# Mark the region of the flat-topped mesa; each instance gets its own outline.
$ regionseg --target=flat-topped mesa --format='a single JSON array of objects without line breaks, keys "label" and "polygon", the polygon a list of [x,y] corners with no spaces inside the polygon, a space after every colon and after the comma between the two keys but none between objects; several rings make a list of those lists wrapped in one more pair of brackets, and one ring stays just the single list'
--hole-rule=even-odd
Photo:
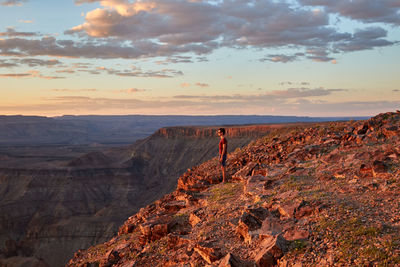
[{"label": "flat-topped mesa", "polygon": [[[221,127],[215,126],[210,127],[196,126],[180,126],[178,127],[167,127],[159,129],[153,136],[157,136],[169,138],[184,137],[194,137],[201,138],[216,137],[216,130]],[[227,137],[235,138],[250,137],[254,138],[261,137],[267,134],[271,129],[275,129],[279,127],[283,127],[283,125],[254,125],[232,126],[220,126],[226,129],[226,133]]]}]

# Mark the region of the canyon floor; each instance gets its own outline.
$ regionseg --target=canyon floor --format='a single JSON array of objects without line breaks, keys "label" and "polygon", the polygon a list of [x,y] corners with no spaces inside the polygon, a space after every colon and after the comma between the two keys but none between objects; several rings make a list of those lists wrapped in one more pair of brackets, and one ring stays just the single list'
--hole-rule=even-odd
[{"label": "canyon floor", "polygon": [[67,266],[400,266],[400,148],[400,112],[380,114],[366,121],[337,122],[309,125],[296,125],[274,129],[265,137],[255,140],[251,144],[228,155],[228,170],[230,181],[222,184],[216,158],[190,169],[179,178],[176,190],[131,216],[120,228],[118,234],[109,241],[76,253]]}]

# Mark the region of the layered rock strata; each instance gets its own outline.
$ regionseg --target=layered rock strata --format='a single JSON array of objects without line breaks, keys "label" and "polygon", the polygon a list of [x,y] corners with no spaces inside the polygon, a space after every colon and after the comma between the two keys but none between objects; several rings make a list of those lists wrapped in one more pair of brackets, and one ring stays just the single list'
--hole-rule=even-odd
[{"label": "layered rock strata", "polygon": [[[214,134],[217,127],[190,127],[182,131],[175,128],[161,130],[153,135],[130,146],[94,152],[72,160],[60,167],[60,163],[50,168],[0,168],[0,266],[23,266],[25,262],[46,263],[51,266],[63,265],[73,256],[73,252],[107,240],[117,233],[119,227],[131,214],[136,212],[142,207],[156,200],[175,189],[178,177],[189,168],[213,157],[218,153],[218,138]],[[230,129],[228,135],[231,151],[250,142],[254,136],[265,135],[273,126],[243,126]],[[182,205],[178,202],[169,206],[169,210],[181,209]]]}]

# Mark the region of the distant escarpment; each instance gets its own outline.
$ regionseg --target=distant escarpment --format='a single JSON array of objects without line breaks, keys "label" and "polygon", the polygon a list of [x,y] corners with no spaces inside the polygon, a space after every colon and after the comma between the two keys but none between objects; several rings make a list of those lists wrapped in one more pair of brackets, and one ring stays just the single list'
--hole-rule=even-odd
[{"label": "distant escarpment", "polygon": [[[214,137],[216,129],[215,127],[169,127],[160,129],[153,135],[156,136],[171,138],[183,137],[190,138],[196,137],[199,138],[207,138]],[[269,125],[260,125],[238,126],[226,126],[226,135],[230,138],[257,138],[263,136],[273,128],[285,127],[296,124],[278,124],[273,126]]]},{"label": "distant escarpment", "polygon": [[[33,266],[37,264],[53,266],[63,265],[73,256],[73,252],[107,240],[116,234],[120,225],[132,214],[166,194],[171,192],[176,188],[178,177],[188,169],[217,155],[218,151],[218,138],[215,134],[217,127],[175,127],[161,129],[148,138],[137,141],[133,145],[93,152],[71,160],[62,164],[58,161],[53,165],[49,162],[43,165],[38,164],[33,168],[10,167],[0,169],[0,266]],[[227,127],[230,152],[247,144],[256,137],[262,136],[281,125]]]},{"label": "distant escarpment", "polygon": [[108,241],[85,250],[77,251],[67,266],[252,266],[400,266],[400,126],[400,112],[382,114],[365,121],[335,122],[322,124],[294,125],[272,129],[267,135],[243,148],[229,153],[228,162],[229,183],[220,183],[220,172],[216,167],[217,160],[213,159],[191,168],[180,176],[176,190],[166,195],[132,215],[120,228],[118,234]]}]

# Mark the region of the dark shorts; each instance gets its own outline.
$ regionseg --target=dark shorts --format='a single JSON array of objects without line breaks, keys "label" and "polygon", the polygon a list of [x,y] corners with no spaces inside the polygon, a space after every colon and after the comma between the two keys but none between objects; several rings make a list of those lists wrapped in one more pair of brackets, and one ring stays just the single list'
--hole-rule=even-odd
[{"label": "dark shorts", "polygon": [[222,161],[220,161],[220,165],[222,166],[226,166],[227,153],[226,155],[225,153],[222,157]]}]

